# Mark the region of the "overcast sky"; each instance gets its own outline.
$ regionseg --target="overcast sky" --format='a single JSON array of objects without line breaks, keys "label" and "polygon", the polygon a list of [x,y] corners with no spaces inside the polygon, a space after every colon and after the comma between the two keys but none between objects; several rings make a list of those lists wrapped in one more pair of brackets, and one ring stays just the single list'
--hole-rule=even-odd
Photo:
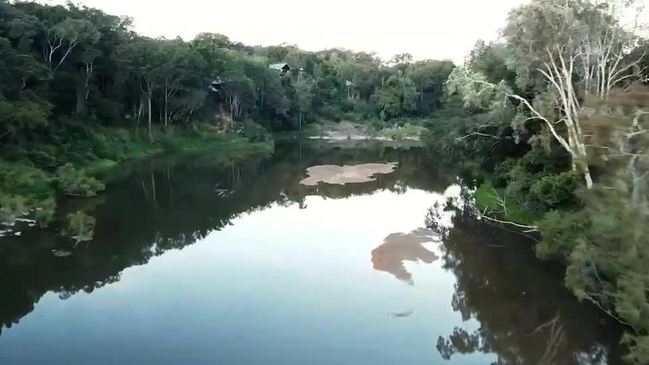
[{"label": "overcast sky", "polygon": [[[340,47],[358,51],[375,52],[385,60],[398,53],[410,53],[417,59],[429,58],[462,61],[478,39],[493,40],[504,25],[509,10],[527,1],[525,0],[336,0],[192,0],[173,1],[151,0],[83,0],[74,2],[101,9],[111,14],[131,16],[134,20],[136,32],[153,37],[162,36],[170,38],[180,36],[188,40],[201,32],[223,33],[233,40],[252,45],[274,45],[284,43],[295,44],[304,49],[316,51],[327,48]],[[64,0],[44,0],[49,3],[64,3]]]}]

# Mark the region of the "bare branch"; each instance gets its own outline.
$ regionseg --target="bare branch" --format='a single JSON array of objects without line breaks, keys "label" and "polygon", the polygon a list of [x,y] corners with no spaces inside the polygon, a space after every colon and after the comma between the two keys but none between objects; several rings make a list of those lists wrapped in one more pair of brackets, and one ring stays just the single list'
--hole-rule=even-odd
[{"label": "bare branch", "polygon": [[461,137],[456,138],[456,140],[463,140],[473,136],[479,136],[488,137],[500,140],[504,138],[499,136],[489,134],[478,132],[472,132],[474,133],[470,133]]},{"label": "bare branch", "polygon": [[478,217],[478,218],[483,219],[497,223],[502,224],[510,225],[515,227],[525,229],[526,234],[527,233],[532,232],[538,232],[539,230],[537,226],[527,225],[520,224],[515,222],[502,220],[487,216],[485,213],[481,212],[476,209],[475,212]]}]

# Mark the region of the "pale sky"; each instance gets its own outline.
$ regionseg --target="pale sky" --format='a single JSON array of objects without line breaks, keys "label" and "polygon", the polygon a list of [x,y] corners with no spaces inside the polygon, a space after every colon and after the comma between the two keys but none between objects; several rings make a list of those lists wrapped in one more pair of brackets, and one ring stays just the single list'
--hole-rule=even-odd
[{"label": "pale sky", "polygon": [[[478,39],[493,40],[497,38],[499,30],[503,27],[509,10],[528,0],[377,0],[373,1],[345,0],[192,0],[174,1],[152,0],[82,0],[74,2],[101,9],[110,14],[133,17],[136,32],[152,37],[163,36],[169,38],[180,36],[187,40],[202,32],[222,33],[232,40],[251,45],[275,45],[283,43],[295,44],[304,49],[313,51],[339,47],[357,51],[374,52],[386,60],[395,54],[409,52],[417,59],[450,59],[460,63]],[[64,3],[66,0],[44,0],[49,3]]]}]

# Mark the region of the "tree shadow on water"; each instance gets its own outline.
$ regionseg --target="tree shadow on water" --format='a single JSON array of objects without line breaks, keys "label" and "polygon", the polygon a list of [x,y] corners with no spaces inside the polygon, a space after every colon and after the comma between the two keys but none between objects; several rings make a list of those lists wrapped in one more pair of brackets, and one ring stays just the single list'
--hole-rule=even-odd
[{"label": "tree shadow on water", "polygon": [[[453,356],[480,353],[497,355],[494,364],[620,364],[625,350],[619,343],[623,328],[588,303],[579,303],[563,285],[563,268],[556,263],[542,262],[536,258],[534,251],[534,241],[519,234],[509,232],[479,220],[466,209],[458,209],[457,205],[449,204],[432,208],[427,218],[427,226],[442,235],[443,267],[455,274],[456,282],[451,304],[454,311],[460,312],[463,322],[473,318],[481,326],[471,333],[457,326],[450,335],[440,334],[436,342],[436,347],[443,359],[450,360]],[[439,217],[443,210],[455,210],[451,225],[440,224]]]}]

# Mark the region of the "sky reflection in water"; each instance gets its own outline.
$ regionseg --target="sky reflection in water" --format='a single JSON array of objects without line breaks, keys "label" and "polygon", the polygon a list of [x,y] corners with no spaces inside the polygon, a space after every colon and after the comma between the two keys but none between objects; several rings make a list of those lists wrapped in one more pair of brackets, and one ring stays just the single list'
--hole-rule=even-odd
[{"label": "sky reflection in water", "polygon": [[[68,258],[47,257],[20,272],[37,273],[66,259],[64,267],[75,275],[58,281],[28,278],[0,280],[0,288],[38,293],[38,287],[51,287],[10,329],[5,328],[0,337],[0,363],[12,364],[320,364],[439,364],[541,363],[553,333],[532,330],[556,317],[555,334],[563,340],[549,362],[561,364],[596,364],[598,354],[606,357],[618,338],[594,312],[574,302],[551,269],[535,263],[520,238],[505,238],[480,223],[462,218],[452,211],[442,213],[442,225],[454,227],[443,245],[439,236],[423,228],[429,207],[461,192],[458,185],[424,190],[425,183],[413,177],[426,166],[415,152],[402,152],[397,156],[385,156],[383,160],[400,160],[398,170],[366,185],[299,188],[306,167],[321,163],[340,164],[342,158],[312,152],[312,160],[304,160],[302,148],[297,162],[291,152],[267,166],[209,168],[175,173],[188,181],[170,178],[170,168],[149,174],[140,168],[121,189],[118,183],[97,209],[98,229],[96,241]],[[275,202],[250,204],[251,208],[226,220],[208,217],[215,204],[204,197],[216,193],[214,186],[231,192],[216,198],[230,205],[260,200],[259,194],[270,193]],[[132,255],[148,257],[132,261],[117,277],[106,279],[89,293],[68,288],[84,288],[85,279]],[[494,241],[515,243],[512,250],[502,251],[483,244]],[[189,236],[179,229],[192,226],[208,223],[221,229],[198,229]],[[135,245],[146,241],[143,227],[153,227],[156,244]],[[156,178],[156,201],[145,182]],[[4,269],[16,266],[0,251]],[[246,180],[248,167],[264,173]],[[215,184],[212,178],[231,171],[232,175]],[[0,313],[12,311],[0,304]]]}]

